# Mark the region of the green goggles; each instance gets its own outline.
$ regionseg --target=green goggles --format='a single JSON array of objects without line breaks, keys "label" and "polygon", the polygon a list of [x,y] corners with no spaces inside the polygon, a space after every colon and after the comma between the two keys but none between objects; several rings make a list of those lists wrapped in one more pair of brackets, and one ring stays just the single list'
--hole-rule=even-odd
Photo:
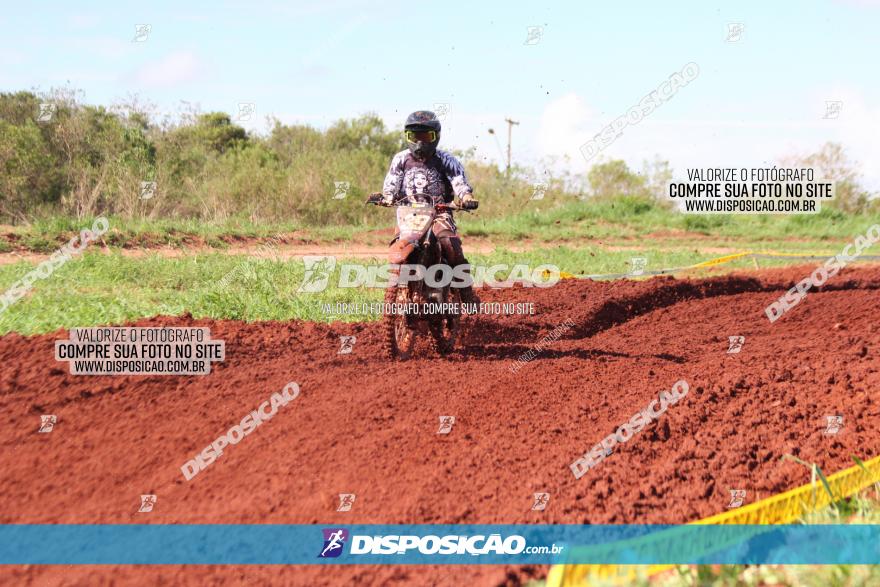
[{"label": "green goggles", "polygon": [[405,131],[406,140],[411,143],[415,143],[419,142],[430,143],[437,140],[437,133],[433,130],[419,131],[409,130]]}]

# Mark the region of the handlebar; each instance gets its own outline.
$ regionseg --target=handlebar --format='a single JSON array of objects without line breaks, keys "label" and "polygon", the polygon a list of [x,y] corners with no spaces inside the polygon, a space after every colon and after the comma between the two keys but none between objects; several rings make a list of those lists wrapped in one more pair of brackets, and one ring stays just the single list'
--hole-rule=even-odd
[{"label": "handlebar", "polygon": [[[464,202],[460,205],[454,203],[444,203],[434,206],[438,210],[469,211],[477,210],[478,202],[474,200],[468,202]],[[389,204],[384,201],[382,194],[371,194],[365,202],[365,204],[369,204],[386,207],[397,207],[409,204],[403,200]]]}]

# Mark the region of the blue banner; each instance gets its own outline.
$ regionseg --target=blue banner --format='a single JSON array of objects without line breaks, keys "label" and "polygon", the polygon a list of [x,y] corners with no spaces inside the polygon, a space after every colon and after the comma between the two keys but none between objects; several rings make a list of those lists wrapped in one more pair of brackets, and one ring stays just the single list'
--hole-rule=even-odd
[{"label": "blue banner", "polygon": [[22,525],[0,525],[0,564],[479,564],[880,564],[880,525],[431,525],[138,525]]}]

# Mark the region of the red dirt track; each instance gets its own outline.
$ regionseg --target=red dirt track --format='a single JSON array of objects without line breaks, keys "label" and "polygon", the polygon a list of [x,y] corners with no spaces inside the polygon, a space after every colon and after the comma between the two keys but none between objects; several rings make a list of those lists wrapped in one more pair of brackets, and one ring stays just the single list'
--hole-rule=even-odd
[{"label": "red dirt track", "polygon": [[[746,489],[748,503],[810,481],[807,468],[779,458],[787,453],[820,465],[826,474],[852,466],[851,454],[866,460],[880,453],[880,411],[876,397],[880,381],[880,267],[844,270],[772,325],[763,309],[813,269],[803,266],[699,280],[665,278],[607,283],[567,280],[553,288],[483,291],[482,300],[535,302],[536,316],[468,316],[469,331],[462,348],[447,361],[423,346],[423,358],[395,364],[382,357],[379,324],[251,323],[163,317],[140,321],[138,325],[210,326],[212,338],[226,340],[226,360],[205,377],[89,377],[68,375],[66,364],[54,362],[54,342],[68,333],[29,337],[12,334],[0,338],[0,403],[6,424],[0,429],[0,523],[620,523],[683,523],[727,510],[730,489]],[[0,569],[0,583],[12,585],[186,584],[393,585],[517,585],[546,574],[546,568],[498,567],[220,567],[17,567]],[[189,482],[179,467],[291,380],[300,383],[301,395]],[[691,385],[687,396],[577,481],[568,465],[682,378]],[[576,325],[515,374],[512,363],[568,318]],[[838,435],[824,435],[826,415],[844,415],[844,427]],[[357,335],[353,355],[337,355],[340,334]],[[41,413],[58,415],[54,432],[37,435]],[[357,494],[352,512],[335,512],[340,492]],[[153,513],[137,513],[141,493],[158,495]],[[552,495],[546,511],[530,511],[533,492]],[[727,354],[729,335],[746,336],[741,354]],[[437,435],[441,415],[456,416],[451,434]]]}]

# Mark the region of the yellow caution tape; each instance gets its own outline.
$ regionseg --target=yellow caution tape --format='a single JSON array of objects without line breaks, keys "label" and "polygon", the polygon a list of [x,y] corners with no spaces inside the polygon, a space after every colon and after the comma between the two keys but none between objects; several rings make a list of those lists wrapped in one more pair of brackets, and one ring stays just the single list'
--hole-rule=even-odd
[{"label": "yellow caution tape", "polygon": [[[586,278],[595,280],[604,279],[616,279],[632,277],[662,275],[695,269],[716,266],[740,259],[751,257],[756,258],[785,258],[820,259],[831,258],[832,254],[793,253],[759,252],[747,251],[727,255],[687,266],[655,270],[644,270],[637,274],[629,273],[587,275],[577,275],[565,272],[560,272],[560,278],[565,279],[577,278],[582,279]],[[880,260],[880,256],[868,256],[862,255],[859,260]],[[550,271],[546,270],[542,273],[544,280],[550,279]]]},{"label": "yellow caution tape", "polygon": [[[568,279],[577,278],[578,276],[573,274],[562,271],[560,271],[558,276],[562,279]],[[553,273],[549,270],[545,269],[542,273],[542,279],[545,281],[549,280]]]},{"label": "yellow caution tape", "polygon": [[711,260],[695,264],[688,267],[689,268],[695,268],[706,267],[723,264],[743,257],[751,256],[754,253],[748,252],[743,252],[729,255],[721,257]]},{"label": "yellow caution tape", "polygon": [[[818,511],[841,499],[851,496],[880,481],[880,455],[867,462],[836,473],[827,478],[828,489],[814,481],[799,487],[739,508],[690,523],[694,525],[773,525],[794,523],[805,515]],[[547,587],[585,586],[597,581],[615,584],[631,584],[640,574],[649,576],[671,569],[674,565],[643,565],[639,566],[605,565],[558,565],[551,568],[547,580]],[[659,533],[650,540],[668,544],[675,549],[676,541],[670,539],[675,529]],[[738,532],[734,541],[742,540],[742,533]],[[725,544],[716,544],[712,547],[723,547]]]}]

